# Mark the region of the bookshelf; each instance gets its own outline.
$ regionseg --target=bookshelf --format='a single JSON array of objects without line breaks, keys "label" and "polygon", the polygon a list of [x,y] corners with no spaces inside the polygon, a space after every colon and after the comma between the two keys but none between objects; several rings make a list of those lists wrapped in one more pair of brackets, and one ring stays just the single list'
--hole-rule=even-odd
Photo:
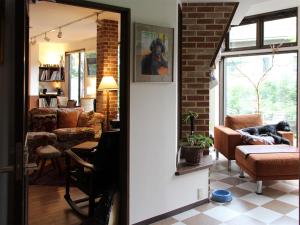
[{"label": "bookshelf", "polygon": [[40,67],[39,68],[39,82],[64,82],[65,77],[64,73],[64,69],[63,67],[53,66],[42,66]]}]

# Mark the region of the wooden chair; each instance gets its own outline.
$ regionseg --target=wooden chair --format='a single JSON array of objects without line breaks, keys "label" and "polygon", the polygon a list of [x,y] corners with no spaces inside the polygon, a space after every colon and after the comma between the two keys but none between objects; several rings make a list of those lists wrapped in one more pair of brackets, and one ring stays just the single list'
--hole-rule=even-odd
[{"label": "wooden chair", "polygon": [[[114,193],[118,190],[120,158],[119,156],[120,148],[120,131],[109,131],[102,134],[96,151],[90,153],[87,160],[85,160],[73,151],[68,149],[66,152],[66,163],[67,167],[66,182],[66,193],[64,197],[72,209],[81,216],[90,217],[94,215],[95,208],[100,206],[104,209],[101,211],[106,221],[105,225],[109,219],[109,214],[112,200]],[[70,187],[71,183],[88,196],[86,198],[74,200],[71,198]],[[88,210],[88,214],[82,211],[80,207],[76,204],[89,201]],[[98,197],[101,197],[100,202],[95,202]]]}]

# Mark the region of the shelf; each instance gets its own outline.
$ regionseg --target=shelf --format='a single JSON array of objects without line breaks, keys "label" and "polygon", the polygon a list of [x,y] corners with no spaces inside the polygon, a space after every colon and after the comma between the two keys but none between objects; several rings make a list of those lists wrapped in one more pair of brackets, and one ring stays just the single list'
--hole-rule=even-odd
[{"label": "shelf", "polygon": [[201,160],[199,165],[190,165],[185,162],[185,159],[181,159],[179,165],[178,163],[177,169],[175,173],[176,176],[178,176],[186,174],[197,171],[205,169],[210,168],[213,164],[212,156],[208,155],[205,155]]}]

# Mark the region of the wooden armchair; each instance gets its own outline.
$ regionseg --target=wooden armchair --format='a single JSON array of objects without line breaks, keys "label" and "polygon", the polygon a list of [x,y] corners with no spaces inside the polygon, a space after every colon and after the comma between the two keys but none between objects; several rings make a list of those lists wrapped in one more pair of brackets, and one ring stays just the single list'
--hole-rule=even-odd
[{"label": "wooden armchair", "polygon": [[[232,169],[231,168],[231,160],[235,160],[235,149],[237,145],[242,145],[242,139],[240,134],[235,130],[250,127],[259,126],[263,125],[262,119],[259,114],[250,114],[246,115],[226,116],[225,121],[225,126],[218,126],[214,127],[214,145],[216,152],[216,158],[218,159],[219,152],[223,154],[228,160],[228,170]],[[283,137],[289,140],[292,146],[293,144],[293,132],[286,132],[280,131]]]},{"label": "wooden armchair", "polygon": [[[100,139],[96,151],[90,153],[87,161],[71,150],[66,150],[66,163],[67,167],[66,182],[66,189],[65,198],[67,202],[74,211],[80,215],[91,218],[94,215],[95,209],[100,207],[102,215],[96,215],[102,217],[105,222],[104,224],[107,224],[109,219],[109,214],[111,207],[114,194],[118,190],[119,174],[119,168],[120,162],[119,158],[120,146],[120,131],[109,131],[103,133]],[[84,198],[75,200],[71,198],[70,188],[71,184],[75,186],[88,196]],[[88,210],[88,214],[84,213],[78,205],[78,204],[86,201],[89,201]],[[100,196],[100,199],[97,203],[96,201]],[[87,157],[86,153],[84,157]]]}]

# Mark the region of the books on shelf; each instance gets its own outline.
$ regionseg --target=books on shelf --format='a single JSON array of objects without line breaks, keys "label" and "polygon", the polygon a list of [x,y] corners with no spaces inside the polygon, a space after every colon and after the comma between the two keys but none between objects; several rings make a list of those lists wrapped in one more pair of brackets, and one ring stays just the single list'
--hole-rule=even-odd
[{"label": "books on shelf", "polygon": [[44,69],[45,68],[40,68],[40,77],[39,75],[40,81],[62,81],[64,79],[63,72],[63,68],[56,68],[52,69],[48,68]]},{"label": "books on shelf", "polygon": [[39,108],[44,108],[48,107],[48,104],[45,98],[39,98]]}]

